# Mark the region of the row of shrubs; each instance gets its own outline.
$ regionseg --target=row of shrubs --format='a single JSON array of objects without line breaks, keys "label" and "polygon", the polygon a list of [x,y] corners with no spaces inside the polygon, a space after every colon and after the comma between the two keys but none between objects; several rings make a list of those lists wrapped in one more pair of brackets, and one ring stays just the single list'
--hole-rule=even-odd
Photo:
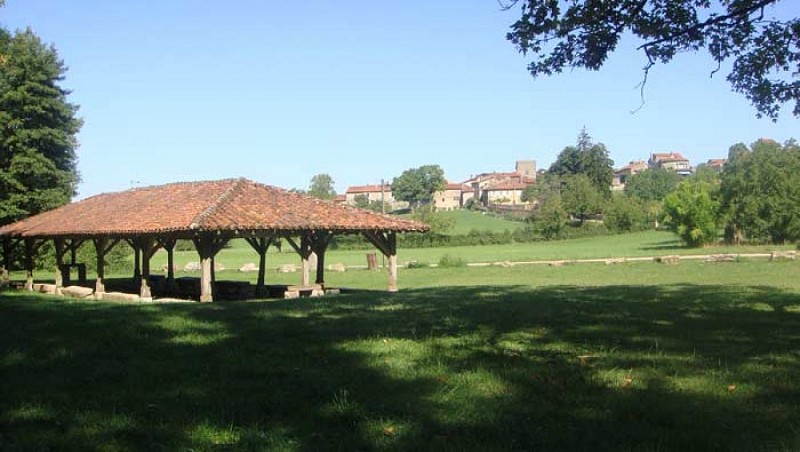
[{"label": "row of shrubs", "polygon": [[[430,232],[425,234],[417,233],[402,234],[398,236],[398,246],[402,248],[418,248],[460,246],[475,246],[520,243],[528,243],[558,239],[567,239],[607,235],[611,233],[602,223],[587,222],[582,225],[573,225],[565,227],[559,236],[553,237],[547,235],[535,225],[521,227],[513,231],[506,230],[499,232],[487,230],[472,230],[466,234],[456,234],[450,235]],[[352,250],[371,249],[375,247],[360,235],[349,235],[347,236],[337,236],[331,244],[331,249]]]}]

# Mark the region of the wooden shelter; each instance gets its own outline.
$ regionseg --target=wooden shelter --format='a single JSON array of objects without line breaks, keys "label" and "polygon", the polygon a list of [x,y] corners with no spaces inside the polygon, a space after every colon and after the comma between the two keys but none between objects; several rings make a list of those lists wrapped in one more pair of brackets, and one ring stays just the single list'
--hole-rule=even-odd
[{"label": "wooden shelter", "polygon": [[[47,240],[54,240],[58,269],[71,265],[63,262],[68,251],[72,254],[72,264],[75,264],[75,250],[85,241],[93,241],[97,254],[97,274],[95,293],[105,292],[103,262],[106,254],[121,241],[126,241],[134,248],[137,264],[141,260],[140,297],[150,297],[150,259],[159,248],[165,249],[168,257],[167,283],[174,282],[173,253],[177,239],[187,239],[193,241],[201,262],[200,301],[213,301],[214,258],[227,242],[234,238],[244,238],[260,256],[256,295],[263,294],[267,251],[275,239],[285,239],[302,258],[302,286],[310,285],[310,260],[312,253],[317,255],[316,284],[324,284],[325,253],[332,237],[337,234],[361,234],[387,257],[389,269],[389,291],[397,291],[397,256],[396,233],[401,232],[426,232],[428,228],[426,224],[371,212],[306,196],[240,178],[215,181],[178,183],[133,189],[121,192],[100,194],[2,227],[0,231],[5,270],[11,267],[13,244],[24,243],[28,288],[33,285],[33,258],[39,246]],[[56,270],[56,286],[61,284],[61,272]]]}]

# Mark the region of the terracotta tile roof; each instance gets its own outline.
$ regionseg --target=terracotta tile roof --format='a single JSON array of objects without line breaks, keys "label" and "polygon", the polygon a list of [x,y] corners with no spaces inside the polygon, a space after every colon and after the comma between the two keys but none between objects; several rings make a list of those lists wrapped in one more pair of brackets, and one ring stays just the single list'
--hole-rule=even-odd
[{"label": "terracotta tile roof", "polygon": [[488,186],[484,191],[497,191],[520,190],[524,190],[528,186],[532,184],[526,183],[519,180],[507,180]]},{"label": "terracotta tile roof", "polygon": [[651,154],[650,160],[653,162],[680,161],[689,161],[681,154],[677,152],[670,152],[668,153],[655,153]]},{"label": "terracotta tile roof", "polygon": [[[381,184],[373,184],[375,185],[354,186],[348,187],[346,193],[350,194],[369,193],[381,192]],[[391,192],[391,184],[385,184],[383,190],[385,192]]]},{"label": "terracotta tile roof", "polygon": [[355,232],[367,230],[403,231],[427,231],[428,227],[423,223],[380,214],[307,196],[243,179],[230,179],[217,181],[177,183],[133,189],[121,192],[102,194],[60,207],[0,228],[0,235],[45,237],[153,234],[170,232],[270,230],[280,232],[321,229],[343,232]]},{"label": "terracotta tile roof", "polygon": [[463,187],[461,183],[457,183],[449,182],[445,185],[445,190],[449,191],[452,190],[456,191],[460,191],[464,188]]}]

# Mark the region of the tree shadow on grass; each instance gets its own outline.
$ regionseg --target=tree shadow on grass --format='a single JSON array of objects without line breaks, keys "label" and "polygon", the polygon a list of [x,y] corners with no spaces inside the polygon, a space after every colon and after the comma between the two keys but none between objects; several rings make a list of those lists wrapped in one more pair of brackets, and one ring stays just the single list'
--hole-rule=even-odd
[{"label": "tree shadow on grass", "polygon": [[0,367],[3,379],[0,403],[0,443],[6,449],[146,449],[459,450],[621,450],[636,449],[747,450],[798,447],[800,394],[800,316],[796,294],[765,287],[732,288],[715,286],[503,287],[480,286],[410,290],[394,294],[362,293],[324,299],[197,305],[111,305],[15,295],[0,297]]}]

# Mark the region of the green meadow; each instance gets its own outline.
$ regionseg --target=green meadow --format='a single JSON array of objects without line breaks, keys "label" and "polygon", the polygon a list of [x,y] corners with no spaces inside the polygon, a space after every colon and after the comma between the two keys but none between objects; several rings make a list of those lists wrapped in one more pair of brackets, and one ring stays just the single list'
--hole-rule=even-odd
[{"label": "green meadow", "polygon": [[[521,262],[547,260],[562,260],[625,257],[634,257],[681,254],[760,253],[794,248],[792,246],[723,246],[700,248],[688,248],[682,245],[673,233],[662,231],[648,231],[637,233],[557,241],[478,246],[467,246],[399,249],[398,260],[402,264],[413,261],[428,264],[437,264],[445,254],[468,263]],[[236,270],[247,262],[258,263],[258,255],[242,240],[234,240],[216,256],[216,262],[231,270]],[[326,264],[341,263],[354,266],[366,266],[366,253],[378,252],[374,249],[362,250],[341,250],[331,249],[326,255]],[[300,264],[300,259],[287,243],[283,243],[281,253],[273,247],[268,253],[267,266],[273,271],[282,264]],[[175,263],[181,269],[189,262],[198,262],[196,251],[175,252]],[[152,260],[152,268],[159,270],[166,262],[166,253],[159,251]]]},{"label": "green meadow", "polygon": [[363,289],[332,297],[201,304],[119,304],[73,300],[15,292],[0,293],[0,438],[3,450],[740,450],[797,450],[800,443],[800,264],[743,259],[727,263],[681,262],[676,265],[642,263],[405,269],[400,272],[401,292],[383,293],[386,273],[361,270],[330,274],[333,284]]}]

